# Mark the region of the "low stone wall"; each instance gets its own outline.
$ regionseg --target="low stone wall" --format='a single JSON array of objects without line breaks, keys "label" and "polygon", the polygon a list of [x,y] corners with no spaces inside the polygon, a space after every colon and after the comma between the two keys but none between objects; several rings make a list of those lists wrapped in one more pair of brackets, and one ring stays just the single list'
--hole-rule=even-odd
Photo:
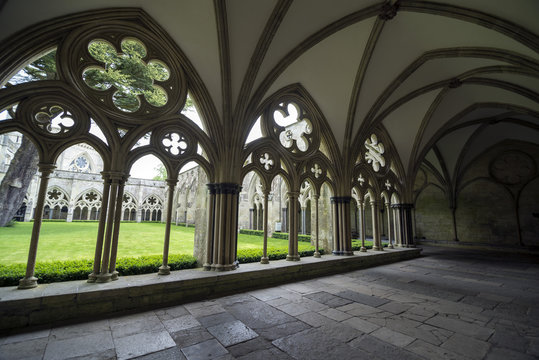
[{"label": "low stone wall", "polygon": [[421,248],[400,248],[379,252],[355,253],[355,256],[340,256],[326,255],[319,259],[311,257],[303,258],[298,262],[291,262],[283,260],[274,261],[267,265],[255,263],[241,265],[239,269],[228,272],[207,272],[199,269],[176,271],[165,277],[154,274],[121,277],[118,281],[102,284],[91,284],[79,281],[41,285],[37,288],[28,290],[18,290],[14,287],[0,288],[0,333],[5,333],[11,329],[22,328],[30,326],[57,323],[68,320],[86,320],[132,310],[140,310],[181,304],[239,292],[348,271],[414,258],[420,256]]}]

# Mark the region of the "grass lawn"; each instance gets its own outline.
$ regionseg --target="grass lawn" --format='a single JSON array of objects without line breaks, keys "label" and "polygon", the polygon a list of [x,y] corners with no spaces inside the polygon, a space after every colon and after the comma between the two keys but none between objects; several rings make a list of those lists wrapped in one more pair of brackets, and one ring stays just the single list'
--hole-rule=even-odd
[{"label": "grass lawn", "polygon": [[[95,250],[98,226],[98,222],[43,222],[40,235],[37,256],[37,262],[59,260],[93,259]],[[161,223],[121,223],[118,250],[118,257],[149,255],[160,255],[163,251],[165,225]],[[11,227],[0,228],[0,264],[8,265],[18,263],[26,263],[27,259],[33,223],[29,222],[20,222]],[[194,228],[171,225],[170,254],[193,254],[194,236]],[[250,235],[239,234],[238,249],[262,249],[262,237]],[[279,239],[268,239],[268,246],[287,248],[289,240]]]}]

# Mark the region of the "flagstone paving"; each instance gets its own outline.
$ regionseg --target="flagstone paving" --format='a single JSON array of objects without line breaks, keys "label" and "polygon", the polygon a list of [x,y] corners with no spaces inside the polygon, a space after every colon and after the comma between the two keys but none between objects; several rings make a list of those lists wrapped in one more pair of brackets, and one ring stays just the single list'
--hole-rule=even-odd
[{"label": "flagstone paving", "polygon": [[310,359],[465,359],[539,359],[539,262],[537,257],[506,255],[425,247],[422,257],[407,261],[199,302],[90,322],[36,330],[0,338],[0,359],[155,359]]}]

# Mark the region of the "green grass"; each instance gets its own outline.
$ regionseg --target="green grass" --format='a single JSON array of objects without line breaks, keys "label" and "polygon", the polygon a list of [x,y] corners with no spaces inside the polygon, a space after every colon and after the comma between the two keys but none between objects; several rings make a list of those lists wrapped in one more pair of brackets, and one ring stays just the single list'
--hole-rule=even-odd
[{"label": "green grass", "polygon": [[[98,226],[98,222],[75,222],[71,223],[61,222],[44,222],[41,229],[37,257],[38,262],[65,260],[93,259],[96,242]],[[163,251],[163,245],[165,225],[161,223],[122,223],[120,227],[120,233],[118,249],[118,258],[146,255],[161,255]],[[6,265],[20,263],[26,263],[33,223],[20,222],[11,227],[0,228],[0,264]],[[170,254],[193,254],[194,238],[194,228],[173,225],[171,229],[170,246]],[[258,236],[239,234],[238,249],[262,249],[262,238]],[[268,239],[268,246],[279,248],[287,248],[289,241],[282,239]]]}]

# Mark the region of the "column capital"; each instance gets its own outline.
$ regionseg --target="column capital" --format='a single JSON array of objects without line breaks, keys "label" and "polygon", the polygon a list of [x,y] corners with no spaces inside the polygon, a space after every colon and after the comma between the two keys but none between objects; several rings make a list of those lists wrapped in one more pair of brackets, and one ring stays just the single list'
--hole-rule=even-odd
[{"label": "column capital", "polygon": [[168,186],[173,188],[174,187],[175,187],[178,181],[178,179],[166,179],[167,184]]},{"label": "column capital", "polygon": [[43,163],[39,163],[38,166],[39,171],[41,172],[42,176],[48,176],[56,169],[56,165],[55,164]]},{"label": "column capital", "polygon": [[296,191],[290,191],[288,192],[287,193],[288,197],[291,198],[298,198],[300,193]]},{"label": "column capital", "polygon": [[409,210],[414,208],[414,204],[408,203],[401,203],[399,204],[392,204],[391,207],[394,208],[406,210]]},{"label": "column capital", "polygon": [[320,195],[318,194],[312,194],[312,196],[314,200],[318,200],[320,197]]}]

